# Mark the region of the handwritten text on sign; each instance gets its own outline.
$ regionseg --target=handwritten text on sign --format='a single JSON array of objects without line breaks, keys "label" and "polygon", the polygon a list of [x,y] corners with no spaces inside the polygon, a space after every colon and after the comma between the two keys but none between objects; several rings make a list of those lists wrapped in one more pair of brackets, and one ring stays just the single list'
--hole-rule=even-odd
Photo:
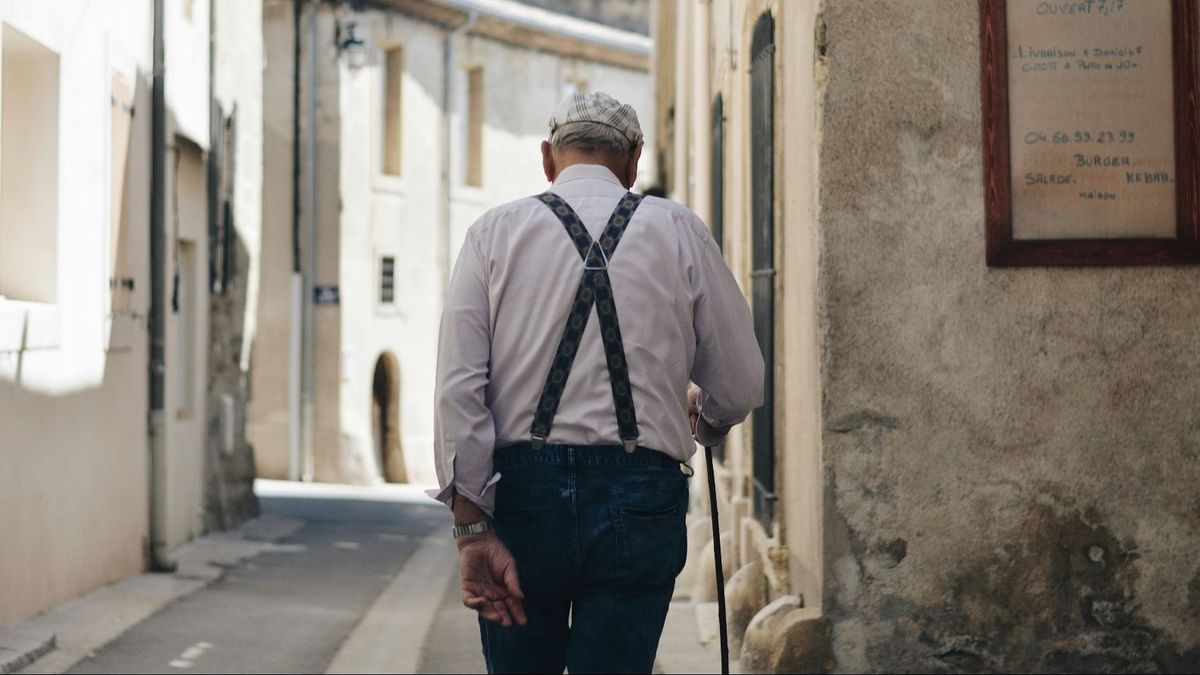
[{"label": "handwritten text on sign", "polygon": [[1007,12],[1013,237],[1017,239],[1046,239],[1174,237],[1176,230],[1171,6],[1169,0],[1077,0],[1073,1],[1007,0]]}]

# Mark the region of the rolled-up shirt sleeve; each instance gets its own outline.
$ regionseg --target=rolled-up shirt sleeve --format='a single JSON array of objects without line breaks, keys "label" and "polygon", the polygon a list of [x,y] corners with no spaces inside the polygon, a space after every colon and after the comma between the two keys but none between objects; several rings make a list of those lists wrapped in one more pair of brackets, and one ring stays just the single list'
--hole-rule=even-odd
[{"label": "rolled-up shirt sleeve", "polygon": [[754,331],[753,318],[742,292],[727,265],[717,244],[702,222],[692,215],[687,224],[695,235],[695,266],[693,272],[693,322],[697,343],[690,378],[701,390],[699,405],[701,432],[715,431],[720,437],[732,426],[741,422],[754,409],[762,405],[764,398],[764,362]]},{"label": "rolled-up shirt sleeve", "polygon": [[455,494],[472,501],[490,516],[494,512],[495,485],[500,476],[493,472],[492,459],[496,434],[493,417],[486,405],[485,391],[489,381],[491,338],[487,270],[476,239],[469,233],[460,252],[447,292],[440,325],[435,393],[434,447],[439,489],[429,491],[430,496],[449,505]]}]

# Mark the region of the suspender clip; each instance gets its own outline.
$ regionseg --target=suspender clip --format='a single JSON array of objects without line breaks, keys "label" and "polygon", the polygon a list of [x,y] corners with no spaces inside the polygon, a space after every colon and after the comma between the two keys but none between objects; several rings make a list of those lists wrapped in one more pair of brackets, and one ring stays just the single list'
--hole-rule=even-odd
[{"label": "suspender clip", "polygon": [[544,446],[546,442],[545,436],[533,435],[531,441],[531,448],[534,450],[541,450]]},{"label": "suspender clip", "polygon": [[[593,241],[589,247],[584,260],[584,269],[587,271],[596,271],[607,270],[609,263],[608,258],[598,241]],[[599,255],[599,260],[601,264],[596,264],[592,262],[594,259],[592,253],[594,249]]]},{"label": "suspender clip", "polygon": [[636,451],[637,443],[638,439],[635,438],[631,439],[622,439],[622,443],[627,454],[632,454]]}]

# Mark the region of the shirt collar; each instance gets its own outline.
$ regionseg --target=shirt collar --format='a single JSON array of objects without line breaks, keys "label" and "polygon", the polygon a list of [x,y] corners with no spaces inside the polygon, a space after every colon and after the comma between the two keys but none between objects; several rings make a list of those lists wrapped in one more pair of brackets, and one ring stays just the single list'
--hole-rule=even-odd
[{"label": "shirt collar", "polygon": [[606,181],[624,189],[614,173],[607,167],[597,164],[573,164],[560,172],[552,184],[556,187],[568,182],[584,179],[597,179]]}]

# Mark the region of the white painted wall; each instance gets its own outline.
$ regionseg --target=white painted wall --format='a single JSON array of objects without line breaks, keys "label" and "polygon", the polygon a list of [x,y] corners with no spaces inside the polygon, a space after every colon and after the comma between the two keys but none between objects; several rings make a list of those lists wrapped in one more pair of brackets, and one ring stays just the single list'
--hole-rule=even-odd
[{"label": "white painted wall", "polygon": [[[165,243],[166,315],[166,486],[166,544],[173,549],[202,532],[205,437],[207,432],[208,274],[207,189],[206,165],[209,142],[209,0],[166,0],[164,8],[167,126]],[[184,267],[181,251],[191,250],[192,266]],[[175,284],[179,284],[180,307],[172,306]]]},{"label": "white painted wall", "polygon": [[170,127],[176,133],[185,136],[206,150],[209,142],[209,0],[165,0],[164,12],[166,85],[166,100],[170,115]]},{"label": "white painted wall", "polygon": [[[432,452],[432,418],[428,404],[432,399],[437,327],[441,306],[440,268],[437,255],[441,153],[439,138],[442,97],[442,31],[428,24],[401,17],[371,13],[366,32],[381,52],[366,68],[342,71],[343,132],[341,145],[343,210],[341,224],[342,345],[341,416],[343,450],[372,471],[361,478],[368,481],[378,474],[372,427],[372,389],[374,368],[381,354],[391,352],[399,362],[401,442],[410,480],[425,483],[435,480],[431,464],[419,459]],[[405,70],[402,87],[402,169],[399,178],[382,174],[383,68],[382,50],[398,45],[405,49]],[[382,255],[395,255],[396,304],[379,304],[379,262]]]},{"label": "white painted wall", "polygon": [[[25,333],[25,349],[0,337],[0,540],[0,624],[26,617],[55,603],[141,569],[146,528],[146,345],[148,161],[151,6],[146,2],[123,1],[118,12],[107,3],[59,0],[51,2],[0,2],[0,19],[59,55],[57,242],[57,292],[54,304],[34,306],[0,302],[0,336]],[[113,177],[110,90],[114,74],[130,83],[138,113],[132,125],[124,174]],[[136,281],[133,291],[108,289],[113,270]],[[125,208],[116,221],[111,216],[113,182]]]},{"label": "white painted wall", "polygon": [[[342,365],[341,401],[343,449],[373,459],[372,378],[376,361],[384,351],[396,355],[400,365],[400,431],[410,482],[436,484],[433,459],[432,397],[444,270],[451,270],[470,224],[489,208],[546,189],[538,146],[546,138],[550,113],[572,83],[583,83],[589,91],[604,91],[638,110],[649,149],[654,147],[649,73],[518,47],[475,36],[457,37],[454,102],[450,123],[452,193],[448,259],[440,266],[438,248],[441,149],[439,138],[444,32],[426,24],[394,16],[373,15],[366,32],[377,47],[404,46],[406,67],[403,89],[403,170],[400,179],[379,175],[382,116],[383,58],[356,72],[343,69],[342,216]],[[484,68],[485,125],[483,135],[483,181],[480,187],[464,185],[466,73],[472,67]],[[384,254],[396,255],[396,306],[389,308],[378,304],[378,259]],[[638,183],[643,188],[656,176],[651,152],[644,153]]]},{"label": "white painted wall", "polygon": [[[98,3],[81,0],[49,0],[41,2],[0,2],[0,21],[58,55],[57,174],[55,233],[55,292],[34,303],[0,300],[0,467],[0,608],[0,624],[23,618],[68,598],[141,570],[148,531],[147,352],[150,113],[152,3],[132,0]],[[175,547],[197,533],[201,524],[207,319],[207,244],[203,148],[208,144],[208,1],[168,0],[166,7],[168,114],[166,279],[173,279],[175,236],[195,240],[192,286],[195,312],[187,327],[195,358],[188,365],[180,362],[178,315],[167,315],[167,492],[168,544]],[[177,414],[182,381],[187,381],[192,407],[189,416]],[[174,147],[184,153],[176,181]],[[185,151],[178,134],[193,142]],[[173,216],[178,195],[179,219]]]},{"label": "white painted wall", "polygon": [[205,157],[198,148],[176,136],[174,153],[168,150],[167,191],[167,271],[165,344],[167,362],[165,411],[167,442],[166,450],[167,542],[169,548],[175,548],[201,533],[203,521],[204,452],[208,418],[206,387],[207,383],[208,327],[208,250]]}]

